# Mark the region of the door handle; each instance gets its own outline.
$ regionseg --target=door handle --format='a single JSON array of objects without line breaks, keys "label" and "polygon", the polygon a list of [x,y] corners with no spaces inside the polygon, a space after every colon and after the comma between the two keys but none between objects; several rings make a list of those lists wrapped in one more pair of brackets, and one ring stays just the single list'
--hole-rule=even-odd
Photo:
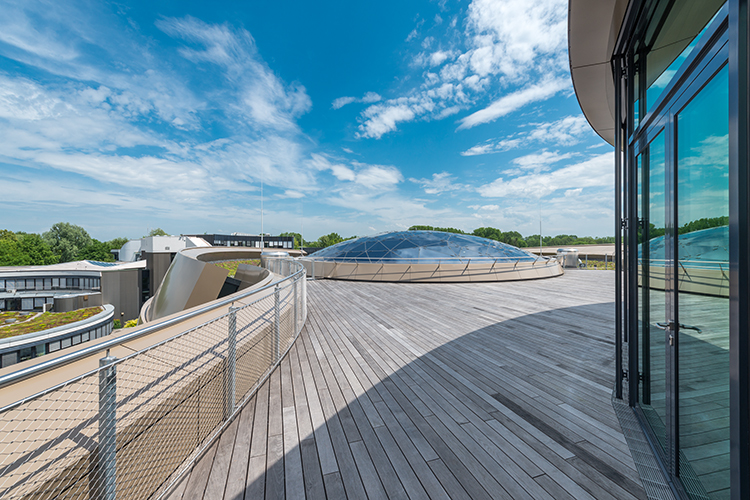
[{"label": "door handle", "polygon": [[[658,328],[664,330],[674,330],[675,322],[671,320],[667,322],[658,322],[653,325]],[[698,333],[702,333],[702,330],[696,326],[679,323],[679,329],[689,330],[693,330]]]},{"label": "door handle", "polygon": [[702,333],[702,330],[696,326],[688,325],[680,323],[679,326],[680,329],[689,330],[693,330],[697,332],[698,333]]}]

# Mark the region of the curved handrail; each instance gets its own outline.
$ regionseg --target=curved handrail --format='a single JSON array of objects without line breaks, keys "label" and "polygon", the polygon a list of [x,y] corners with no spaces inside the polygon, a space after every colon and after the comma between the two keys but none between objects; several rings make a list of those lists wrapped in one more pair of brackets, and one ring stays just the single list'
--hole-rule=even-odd
[{"label": "curved handrail", "polygon": [[114,347],[123,343],[145,336],[195,317],[210,311],[230,304],[235,301],[245,298],[250,295],[269,289],[287,280],[293,279],[299,275],[305,273],[305,269],[300,264],[300,269],[291,275],[262,287],[231,295],[218,301],[153,325],[148,325],[136,331],[127,333],[94,345],[85,347],[56,358],[25,368],[0,377],[0,389],[23,380],[60,367]]},{"label": "curved handrail", "polygon": [[[16,400],[0,408],[0,416],[5,432],[0,441],[0,497],[31,494],[44,497],[58,495],[62,483],[75,495],[79,491],[108,500],[138,492],[146,492],[152,498],[161,498],[190,468],[236,417],[247,402],[278,366],[302,331],[307,316],[305,268],[299,263],[289,258],[270,262],[269,266],[285,277],[258,289],[245,291],[98,345],[86,353],[98,352],[113,344],[140,337],[148,344],[111,356],[100,358],[96,370],[84,363],[84,372],[61,382],[47,375],[40,383],[51,382],[48,387],[32,395],[20,394],[35,387],[23,385],[15,394],[12,390],[5,395]],[[153,337],[142,338],[171,324],[229,304],[228,311],[220,310],[198,326],[192,322]],[[84,455],[95,464],[92,473],[81,475],[77,464]],[[168,460],[169,466],[151,470],[154,453]],[[44,430],[44,437],[27,433],[30,424]],[[24,422],[24,426],[4,425],[9,422]],[[185,431],[174,435],[176,427]]]}]

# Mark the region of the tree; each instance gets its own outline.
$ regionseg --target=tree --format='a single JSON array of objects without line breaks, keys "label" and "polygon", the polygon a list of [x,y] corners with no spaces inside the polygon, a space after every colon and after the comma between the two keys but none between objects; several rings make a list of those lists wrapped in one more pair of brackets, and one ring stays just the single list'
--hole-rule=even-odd
[{"label": "tree", "polygon": [[93,238],[91,243],[79,251],[78,258],[80,260],[87,260],[103,262],[114,262],[114,257],[110,251],[110,247],[107,242],[101,242]]},{"label": "tree", "polygon": [[303,243],[302,237],[300,233],[292,232],[284,232],[279,235],[282,237],[294,237],[294,243],[293,247],[296,249],[302,248],[301,247]]},{"label": "tree", "polygon": [[344,241],[344,239],[339,234],[334,232],[327,235],[321,236],[316,243],[316,246],[321,247],[326,247],[331,246],[337,243]]},{"label": "tree", "polygon": [[24,234],[19,236],[19,248],[22,254],[25,255],[28,263],[27,265],[48,265],[58,263],[59,259],[53,252],[49,246],[40,235],[32,233],[30,234]]},{"label": "tree", "polygon": [[78,253],[93,241],[85,229],[79,226],[64,222],[60,222],[53,225],[48,232],[43,233],[42,237],[50,247],[53,253],[58,256],[60,262],[68,262],[78,260]]},{"label": "tree", "polygon": [[483,228],[478,228],[473,231],[473,235],[497,241],[518,247],[527,247],[527,243],[523,236],[516,231],[512,231],[504,232],[496,228],[490,227],[481,227]]},{"label": "tree", "polygon": [[148,235],[143,237],[163,236],[170,236],[167,232],[160,228],[156,228],[156,229],[151,230]]},{"label": "tree", "polygon": [[409,228],[410,231],[421,230],[434,231],[454,233],[461,234],[467,234],[463,230],[455,228],[447,227],[437,227],[422,225],[414,225]]},{"label": "tree", "polygon": [[129,239],[125,237],[118,237],[120,238],[115,238],[104,243],[109,247],[110,250],[115,249],[120,249],[123,245],[129,241]]},{"label": "tree", "polygon": [[0,266],[44,265],[55,264],[58,260],[44,240],[37,234],[16,233],[6,230],[0,230]]}]

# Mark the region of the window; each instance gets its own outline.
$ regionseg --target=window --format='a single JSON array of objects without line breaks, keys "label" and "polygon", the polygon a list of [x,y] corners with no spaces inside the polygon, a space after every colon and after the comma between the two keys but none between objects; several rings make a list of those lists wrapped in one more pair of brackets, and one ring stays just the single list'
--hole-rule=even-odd
[{"label": "window", "polygon": [[66,338],[61,340],[61,348],[63,349],[68,348],[72,345],[71,342],[71,338]]},{"label": "window", "polygon": [[61,346],[59,339],[58,341],[54,341],[47,344],[47,351],[50,353],[60,350]]},{"label": "window", "polygon": [[22,304],[21,309],[25,311],[28,311],[33,310],[34,306],[34,299],[32,298],[22,298]]},{"label": "window", "polygon": [[52,279],[50,278],[45,278],[44,281],[44,290],[51,290],[52,288]]},{"label": "window", "polygon": [[5,367],[13,365],[18,362],[18,356],[17,352],[8,353],[2,354],[2,357],[0,359],[1,367]]},{"label": "window", "polygon": [[60,288],[60,279],[58,278],[52,278],[52,285],[53,289],[57,289]]}]

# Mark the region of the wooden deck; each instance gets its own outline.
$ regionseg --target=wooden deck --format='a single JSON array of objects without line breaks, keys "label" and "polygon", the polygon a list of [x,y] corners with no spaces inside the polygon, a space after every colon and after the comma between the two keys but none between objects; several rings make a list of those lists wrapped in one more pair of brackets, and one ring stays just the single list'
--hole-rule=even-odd
[{"label": "wooden deck", "polygon": [[435,498],[616,499],[646,498],[611,404],[613,380],[613,315],[614,273],[603,271],[573,271],[556,279],[490,284],[401,284],[322,281],[308,282],[309,314],[305,329],[281,365],[218,440],[170,494],[171,499]]}]

